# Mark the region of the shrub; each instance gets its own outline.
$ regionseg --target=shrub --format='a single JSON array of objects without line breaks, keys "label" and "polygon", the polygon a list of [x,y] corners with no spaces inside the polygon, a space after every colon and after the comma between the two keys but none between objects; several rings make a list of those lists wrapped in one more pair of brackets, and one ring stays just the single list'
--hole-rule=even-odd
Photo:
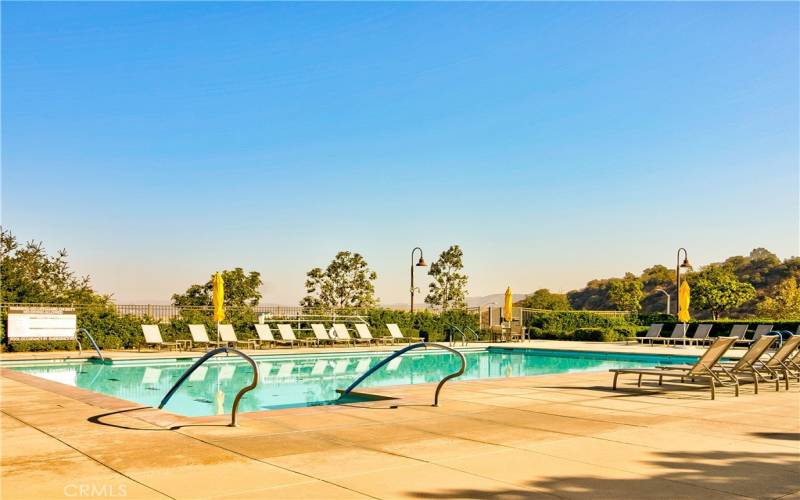
[{"label": "shrub", "polygon": [[599,328],[594,327],[590,328],[579,328],[575,330],[574,335],[575,340],[583,341],[612,342],[620,339],[619,335],[612,329],[606,328]]}]

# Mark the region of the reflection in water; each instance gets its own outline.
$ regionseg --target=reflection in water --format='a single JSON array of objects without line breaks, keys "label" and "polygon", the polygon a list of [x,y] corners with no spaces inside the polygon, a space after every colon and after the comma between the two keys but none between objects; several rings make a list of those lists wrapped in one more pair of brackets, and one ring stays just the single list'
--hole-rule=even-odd
[{"label": "reflection in water", "polygon": [[[243,397],[239,411],[250,411],[329,403],[339,397],[335,389],[343,389],[387,355],[383,353],[333,355],[326,353],[322,356],[273,356],[257,359],[260,375],[259,385]],[[161,399],[182,374],[191,366],[191,361],[151,360],[146,367],[141,362],[108,364],[82,363],[58,365],[19,367],[15,369],[55,381],[151,406],[157,406]],[[460,379],[472,379],[604,370],[611,368],[649,366],[660,364],[688,362],[686,358],[622,355],[523,350],[477,350],[464,352],[468,367]],[[165,409],[179,414],[195,416],[229,413],[235,394],[252,380],[252,367],[238,358],[218,358],[209,361],[195,371],[174,396]],[[437,382],[444,376],[458,369],[460,361],[450,353],[429,351],[424,353],[411,353],[394,359],[364,382],[359,388]]]}]

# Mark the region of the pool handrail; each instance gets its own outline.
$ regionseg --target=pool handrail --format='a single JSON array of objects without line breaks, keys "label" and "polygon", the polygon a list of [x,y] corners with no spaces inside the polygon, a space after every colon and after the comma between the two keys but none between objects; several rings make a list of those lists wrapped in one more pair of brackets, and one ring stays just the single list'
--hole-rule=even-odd
[{"label": "pool handrail", "polygon": [[[95,340],[91,334],[85,328],[81,328],[76,331],[79,333],[83,333],[87,337],[88,337],[92,345],[96,351],[101,361],[104,361],[104,358],[100,351],[100,350]],[[79,354],[82,354],[82,347],[79,340],[76,334],[76,338],[79,349]]]},{"label": "pool handrail", "polygon": [[341,397],[348,395],[351,391],[373,373],[387,364],[392,360],[411,350],[423,347],[427,348],[429,346],[444,349],[458,355],[461,361],[461,367],[457,371],[450,374],[443,378],[436,387],[433,406],[438,406],[439,394],[443,386],[446,382],[463,374],[466,368],[466,360],[463,354],[457,350],[442,344],[427,342],[418,342],[410,345],[393,353],[381,361],[362,375],[348,387],[341,392]]},{"label": "pool handrail", "polygon": [[168,392],[161,401],[158,408],[162,409],[186,379],[201,365],[206,361],[217,354],[224,353],[228,354],[233,353],[242,357],[253,367],[253,381],[238,392],[233,402],[230,427],[237,426],[236,421],[237,411],[239,403],[243,395],[256,387],[259,380],[259,373],[257,365],[253,358],[242,352],[237,349],[226,347],[220,347],[207,352],[192,365],[179,379]]}]

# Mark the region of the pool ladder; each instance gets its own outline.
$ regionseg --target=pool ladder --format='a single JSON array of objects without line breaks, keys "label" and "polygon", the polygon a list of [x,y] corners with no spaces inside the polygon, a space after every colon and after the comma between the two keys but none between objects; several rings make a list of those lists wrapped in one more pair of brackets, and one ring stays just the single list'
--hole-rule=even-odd
[{"label": "pool ladder", "polygon": [[449,351],[455,354],[460,358],[461,364],[460,368],[456,371],[444,377],[439,383],[436,388],[433,406],[438,406],[439,395],[442,388],[446,382],[463,374],[466,368],[466,359],[462,353],[450,347],[441,344],[426,342],[420,342],[408,346],[392,354],[384,359],[366,372],[355,381],[351,385],[341,392],[341,397],[347,396],[350,392],[368,377],[394,359],[414,349],[420,348],[435,347]]},{"label": "pool ladder", "polygon": [[449,337],[449,344],[451,347],[455,346],[455,340],[453,336],[452,329],[456,330],[461,336],[461,346],[467,346],[469,341],[467,333],[463,330],[465,329],[473,336],[476,341],[479,340],[479,334],[466,325],[462,330],[462,328],[450,323],[446,323],[451,329]]},{"label": "pool ladder", "polygon": [[[100,351],[100,350],[95,340],[91,334],[84,328],[78,329],[78,333],[83,333],[87,337],[88,337],[92,345],[96,351],[101,361],[104,361],[104,358]],[[82,348],[81,344],[79,340],[77,340],[77,335],[76,338],[79,350],[79,354],[82,354]]]},{"label": "pool ladder", "polygon": [[233,427],[237,426],[236,421],[238,406],[243,395],[257,386],[259,379],[259,374],[257,365],[253,358],[236,349],[225,347],[220,347],[207,352],[192,365],[179,379],[161,401],[158,409],[162,409],[186,379],[201,365],[206,361],[217,354],[224,353],[228,354],[232,353],[240,356],[246,360],[253,368],[253,378],[252,382],[237,393],[232,406],[231,422],[229,426]]}]

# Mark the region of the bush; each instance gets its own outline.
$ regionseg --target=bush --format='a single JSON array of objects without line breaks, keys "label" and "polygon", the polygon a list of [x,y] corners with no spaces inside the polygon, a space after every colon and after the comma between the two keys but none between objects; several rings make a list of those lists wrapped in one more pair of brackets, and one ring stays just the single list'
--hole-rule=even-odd
[{"label": "bush", "polygon": [[573,332],[580,328],[608,328],[630,324],[627,317],[623,316],[610,316],[584,311],[555,311],[553,312],[538,312],[529,316],[526,325],[529,328],[538,328],[548,331],[559,331],[569,333]]},{"label": "bush", "polygon": [[[216,327],[210,311],[187,309],[182,311],[180,317],[164,322],[159,322],[153,318],[118,314],[113,307],[100,306],[79,309],[77,315],[78,327],[89,331],[101,349],[134,349],[143,342],[141,324],[158,324],[165,342],[190,338],[188,324],[205,324],[211,339],[215,336]],[[397,323],[408,337],[419,337],[425,334],[432,341],[446,341],[452,329],[455,339],[461,339],[451,325],[478,330],[478,317],[465,310],[448,311],[441,314],[424,311],[414,313],[384,309],[374,309],[367,312],[367,321],[375,337],[388,336],[387,323]],[[256,339],[254,324],[258,321],[257,314],[249,308],[228,308],[225,322],[232,324],[239,340]],[[8,351],[75,350],[75,342],[26,341],[8,344],[3,340]],[[81,335],[79,339],[84,349],[93,349],[88,339]],[[7,316],[3,312],[2,325],[4,332]],[[309,328],[308,322],[301,322],[301,327]]]},{"label": "bush", "polygon": [[575,340],[584,341],[607,342],[613,342],[625,337],[620,337],[613,329],[605,328],[579,328],[575,330],[574,335]]}]

